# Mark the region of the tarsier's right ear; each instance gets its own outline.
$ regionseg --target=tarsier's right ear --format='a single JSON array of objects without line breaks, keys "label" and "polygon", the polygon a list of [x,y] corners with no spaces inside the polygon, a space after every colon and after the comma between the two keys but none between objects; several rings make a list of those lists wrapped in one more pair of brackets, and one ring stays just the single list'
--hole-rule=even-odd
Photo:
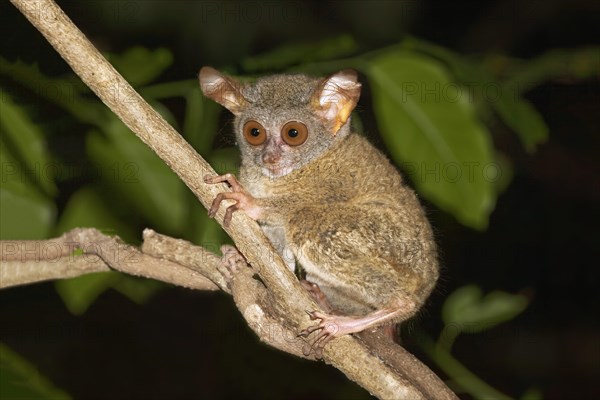
[{"label": "tarsier's right ear", "polygon": [[361,85],[358,81],[358,76],[355,70],[346,69],[338,72],[322,80],[313,96],[312,104],[316,113],[326,124],[331,132],[334,136],[338,131],[348,120],[359,99],[361,90]]},{"label": "tarsier's right ear", "polygon": [[200,87],[204,95],[222,105],[235,115],[239,115],[248,104],[247,100],[242,95],[240,90],[241,86],[239,82],[234,79],[223,74],[211,67],[205,66],[200,70],[199,77]]}]

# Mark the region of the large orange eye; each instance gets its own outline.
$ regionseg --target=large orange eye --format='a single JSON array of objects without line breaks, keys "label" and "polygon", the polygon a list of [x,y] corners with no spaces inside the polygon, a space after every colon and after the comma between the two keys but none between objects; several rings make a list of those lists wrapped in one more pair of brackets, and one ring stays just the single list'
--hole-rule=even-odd
[{"label": "large orange eye", "polygon": [[264,143],[266,139],[266,131],[263,126],[259,123],[253,120],[248,120],[244,125],[243,130],[243,134],[247,142],[251,145],[256,146],[260,145]]},{"label": "large orange eye", "polygon": [[291,146],[298,146],[302,144],[307,140],[308,136],[308,131],[307,127],[303,123],[296,121],[290,121],[283,126],[281,133],[281,137],[285,143]]}]

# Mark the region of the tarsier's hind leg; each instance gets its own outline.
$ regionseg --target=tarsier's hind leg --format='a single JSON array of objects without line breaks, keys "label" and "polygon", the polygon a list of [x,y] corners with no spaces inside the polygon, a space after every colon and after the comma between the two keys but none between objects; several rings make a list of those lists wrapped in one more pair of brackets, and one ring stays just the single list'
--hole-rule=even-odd
[{"label": "tarsier's hind leg", "polygon": [[[318,278],[340,277],[340,282],[330,284],[335,290],[323,290],[332,296],[329,300],[336,311],[341,310],[348,315],[336,315],[336,313],[315,311],[308,314],[318,323],[302,331],[303,336],[315,335],[311,338],[312,348],[318,355],[331,339],[388,323],[391,324],[405,320],[415,315],[430,290],[422,291],[424,273],[419,264],[424,258],[423,250],[413,232],[399,231],[401,217],[383,206],[366,208],[359,205],[346,207],[342,210],[334,209],[326,215],[316,210],[321,215],[320,219],[304,217],[310,221],[319,221],[313,224],[315,232],[304,233],[304,245],[299,248],[298,259],[305,268],[308,276],[313,275],[319,284]],[[354,223],[348,224],[348,213],[356,215]],[[296,236],[293,240],[297,243],[302,239]],[[363,219],[373,222],[367,224]]]},{"label": "tarsier's hind leg", "polygon": [[315,337],[311,341],[311,348],[319,357],[322,353],[322,350],[327,343],[334,338],[353,333],[360,332],[371,327],[374,327],[390,321],[407,319],[414,315],[418,307],[412,300],[398,298],[385,307],[361,317],[357,316],[349,316],[328,314],[316,311],[309,313],[311,319],[320,321],[318,323],[300,332],[301,336],[308,337],[312,332],[317,332]]}]

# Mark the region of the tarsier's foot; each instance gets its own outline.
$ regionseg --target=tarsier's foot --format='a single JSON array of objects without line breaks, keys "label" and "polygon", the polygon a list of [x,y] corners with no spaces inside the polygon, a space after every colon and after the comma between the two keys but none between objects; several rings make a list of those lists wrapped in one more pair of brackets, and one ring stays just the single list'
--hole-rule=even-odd
[{"label": "tarsier's foot", "polygon": [[228,283],[232,281],[234,275],[238,273],[244,268],[248,268],[248,264],[246,260],[242,254],[238,251],[236,247],[229,245],[223,245],[220,249],[223,255],[222,256],[220,264],[218,268],[221,273],[225,279]]},{"label": "tarsier's foot", "polygon": [[418,308],[413,300],[405,296],[397,298],[386,307],[372,312],[364,316],[346,316],[329,314],[315,311],[308,313],[312,320],[321,320],[317,324],[309,327],[300,333],[301,336],[308,337],[311,333],[316,332],[316,336],[311,340],[307,355],[311,350],[315,351],[317,356],[321,357],[324,346],[333,339],[348,334],[357,333],[369,328],[374,327],[393,320],[404,320],[412,316]]},{"label": "tarsier's foot", "polygon": [[311,320],[321,320],[317,324],[309,327],[300,332],[299,336],[308,337],[312,332],[317,332],[315,337],[310,341],[308,346],[303,350],[307,356],[313,350],[317,357],[321,358],[323,349],[328,342],[337,337],[361,331],[363,328],[363,322],[360,317],[335,315],[324,313],[317,311],[307,312]]},{"label": "tarsier's foot", "polygon": [[262,212],[262,210],[257,201],[252,195],[247,192],[239,182],[234,175],[228,173],[220,176],[205,176],[204,179],[205,183],[214,184],[223,182],[227,182],[230,186],[233,192],[223,192],[218,194],[213,201],[209,211],[209,215],[211,218],[215,216],[219,209],[220,205],[223,200],[236,200],[235,204],[229,206],[226,211],[224,218],[224,225],[229,227],[233,213],[238,210],[242,210],[251,218],[255,220],[259,218]]}]

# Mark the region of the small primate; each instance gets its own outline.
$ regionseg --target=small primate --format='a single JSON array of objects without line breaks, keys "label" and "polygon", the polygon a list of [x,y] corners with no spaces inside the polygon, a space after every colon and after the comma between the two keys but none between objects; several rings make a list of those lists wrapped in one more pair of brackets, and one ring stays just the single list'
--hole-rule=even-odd
[{"label": "small primate", "polygon": [[224,199],[236,201],[226,210],[225,225],[230,222],[233,212],[241,210],[258,223],[293,272],[298,262],[306,274],[303,284],[326,312],[315,311],[308,314],[319,322],[300,333],[306,336],[316,331],[313,344],[319,351],[332,338],[384,324],[404,321],[416,313],[430,294],[439,275],[436,247],[431,228],[419,200],[387,158],[364,138],[351,130],[350,116],[359,99],[361,87],[355,71],[344,70],[325,78],[315,78],[304,75],[277,75],[261,78],[252,84],[244,84],[209,67],[203,67],[199,76],[202,93],[233,112],[236,138],[241,154],[239,181],[231,174],[204,178],[207,183],[228,182],[232,190],[216,196],[209,213],[213,217]]}]

